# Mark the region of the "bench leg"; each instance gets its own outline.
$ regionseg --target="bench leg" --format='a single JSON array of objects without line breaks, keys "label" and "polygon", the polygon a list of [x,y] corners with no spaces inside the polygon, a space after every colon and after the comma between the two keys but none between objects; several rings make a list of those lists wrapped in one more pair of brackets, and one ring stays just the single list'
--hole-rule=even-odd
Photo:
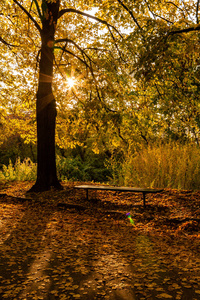
[{"label": "bench leg", "polygon": [[146,196],[145,198],[146,194],[147,193],[143,192],[143,205],[145,209],[146,207]]},{"label": "bench leg", "polygon": [[86,200],[88,200],[88,189],[86,189]]}]

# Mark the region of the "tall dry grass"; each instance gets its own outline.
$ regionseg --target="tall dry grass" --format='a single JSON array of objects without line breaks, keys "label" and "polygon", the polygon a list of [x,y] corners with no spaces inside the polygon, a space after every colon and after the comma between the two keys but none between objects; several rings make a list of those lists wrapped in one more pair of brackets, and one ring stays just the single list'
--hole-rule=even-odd
[{"label": "tall dry grass", "polygon": [[114,180],[116,184],[128,186],[147,187],[160,187],[165,188],[188,189],[200,189],[200,149],[194,144],[190,144],[168,143],[169,144],[151,145],[133,154],[127,153],[124,160],[120,165],[112,159],[111,167],[114,172]]}]

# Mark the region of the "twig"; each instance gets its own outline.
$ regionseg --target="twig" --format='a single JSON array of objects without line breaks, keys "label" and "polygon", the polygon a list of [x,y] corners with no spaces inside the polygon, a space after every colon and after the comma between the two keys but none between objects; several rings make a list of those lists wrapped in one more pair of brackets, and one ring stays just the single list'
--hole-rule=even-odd
[{"label": "twig", "polygon": [[30,19],[35,25],[39,32],[41,33],[42,30],[41,29],[38,23],[37,22],[25,8],[16,0],[13,0],[13,2],[17,4],[21,9],[22,10],[23,10]]},{"label": "twig", "polygon": [[137,26],[141,31],[142,29],[142,28],[139,24],[137,20],[130,9],[120,0],[117,0],[120,5],[123,6],[123,7],[131,16]]},{"label": "twig", "polygon": [[121,38],[123,38],[123,37],[117,29],[106,21],[99,18],[83,12],[75,9],[70,8],[68,9],[63,9],[59,12],[58,17],[59,18],[65,14],[66,13],[72,12],[75,13],[82,15],[95,20],[96,21],[106,25],[107,26],[112,28],[118,33]]}]

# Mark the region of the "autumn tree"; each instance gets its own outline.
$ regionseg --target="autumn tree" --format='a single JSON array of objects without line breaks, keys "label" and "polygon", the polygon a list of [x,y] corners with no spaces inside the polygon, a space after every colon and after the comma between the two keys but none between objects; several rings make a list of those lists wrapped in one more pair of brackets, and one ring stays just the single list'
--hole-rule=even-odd
[{"label": "autumn tree", "polygon": [[[182,140],[190,138],[198,142],[200,136],[199,117],[199,54],[199,1],[142,1],[128,1],[117,0],[115,3],[109,2],[112,7],[117,6],[116,3],[121,6],[121,15],[117,10],[116,19],[122,20],[123,17],[128,22],[130,30],[126,37],[125,47],[129,57],[133,57],[129,64],[130,73],[136,82],[133,89],[131,103],[135,100],[136,105],[132,113],[135,117],[137,128],[141,128],[141,134],[145,140],[150,140],[154,137],[158,137],[158,131],[161,136],[166,136]],[[140,124],[137,125],[139,116]]]},{"label": "autumn tree", "polygon": [[[85,66],[87,72],[91,74],[91,80],[96,81],[95,77],[92,59],[82,47],[77,44],[73,39],[71,39],[66,27],[69,27],[73,24],[67,23],[74,19],[70,16],[73,15],[79,15],[92,19],[96,22],[103,24],[110,32],[112,37],[111,30],[115,30],[108,22],[90,15],[75,8],[69,3],[62,1],[62,6],[60,0],[24,1],[13,0],[9,2],[5,1],[5,7],[9,8],[8,13],[5,9],[2,15],[10,19],[15,31],[19,31],[18,25],[24,27],[24,24],[20,22],[20,17],[26,16],[26,24],[24,30],[20,33],[25,34],[31,39],[36,38],[34,42],[36,49],[39,49],[37,57],[39,61],[39,75],[38,86],[36,96],[37,137],[37,180],[31,191],[35,192],[50,189],[50,187],[61,188],[56,172],[55,151],[55,139],[56,109],[56,103],[52,88],[54,68],[56,64],[55,53],[56,49],[61,51],[62,55],[66,52]],[[10,38],[6,36],[1,37],[1,42],[6,46],[10,48],[15,47],[20,47],[20,37],[17,45],[13,45],[11,40],[15,40],[13,32]],[[64,15],[70,15],[68,19],[63,21]],[[78,50],[79,54],[74,53],[74,50]],[[81,42],[84,44],[84,40]]]}]

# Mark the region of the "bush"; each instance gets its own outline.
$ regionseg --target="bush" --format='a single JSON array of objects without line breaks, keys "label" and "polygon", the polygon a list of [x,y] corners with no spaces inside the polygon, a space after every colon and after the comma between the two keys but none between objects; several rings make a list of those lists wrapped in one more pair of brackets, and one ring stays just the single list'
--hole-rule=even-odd
[{"label": "bush", "polygon": [[89,181],[96,181],[100,182],[103,181],[107,181],[110,174],[108,170],[105,167],[103,163],[100,159],[94,159],[94,157],[83,162],[79,156],[75,157],[70,157],[68,158],[60,156],[57,156],[57,171],[59,179],[64,180],[68,180]]},{"label": "bush", "polygon": [[83,171],[83,167],[81,161],[77,158],[70,158],[68,159],[64,157],[57,156],[57,171],[59,179],[64,180],[70,180],[68,179],[77,180],[85,180],[85,175]]},{"label": "bush", "polygon": [[8,166],[3,165],[2,169],[0,172],[0,180],[5,180],[12,181],[16,180],[17,181],[29,181],[36,180],[36,168],[37,168],[36,164],[32,162],[29,158],[23,159],[25,160],[21,162],[19,157],[14,164],[13,164],[10,159],[9,162]]},{"label": "bush", "polygon": [[2,168],[3,164],[7,165],[10,163],[10,159],[14,165],[14,163],[15,163],[19,156],[20,157],[22,161],[23,160],[28,157],[34,162],[36,161],[36,145],[32,144],[33,143],[26,144],[19,134],[14,134],[6,138],[4,142],[4,143],[0,145],[0,168]]},{"label": "bush", "polygon": [[[99,182],[108,180],[108,175],[110,175],[109,171],[104,167],[103,161],[98,157],[92,157],[86,161],[82,161],[79,156],[66,158],[58,155],[56,160],[57,166],[57,171],[59,179],[64,180],[92,181],[99,181]],[[7,181],[29,181],[36,180],[37,164],[33,163],[28,157],[21,162],[19,157],[14,164],[12,162],[10,158],[8,166],[4,165],[3,164],[2,169],[0,172],[0,181],[6,180]]]}]

